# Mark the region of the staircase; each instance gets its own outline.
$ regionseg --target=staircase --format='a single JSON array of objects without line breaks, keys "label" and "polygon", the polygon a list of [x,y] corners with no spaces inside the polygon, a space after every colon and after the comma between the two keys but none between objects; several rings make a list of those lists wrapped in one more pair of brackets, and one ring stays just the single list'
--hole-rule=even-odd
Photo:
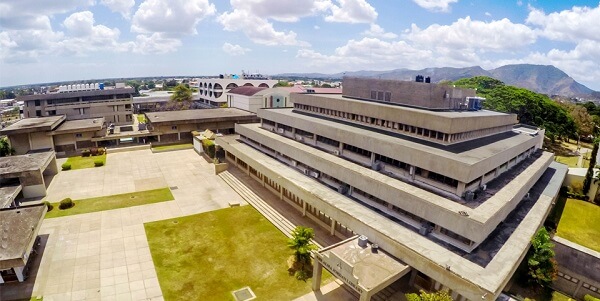
[{"label": "staircase", "polygon": [[[294,224],[270,206],[259,196],[234,176],[226,170],[218,174],[223,180],[247,202],[266,218],[282,232],[288,237],[291,238],[291,234],[296,227]],[[312,242],[321,250],[322,246],[313,240]]]}]

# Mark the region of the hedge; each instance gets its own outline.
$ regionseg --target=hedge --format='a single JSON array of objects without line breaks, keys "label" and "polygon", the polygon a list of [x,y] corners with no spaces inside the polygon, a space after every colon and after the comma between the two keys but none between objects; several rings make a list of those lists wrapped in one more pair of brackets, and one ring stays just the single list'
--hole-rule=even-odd
[{"label": "hedge", "polygon": [[202,141],[202,146],[204,151],[210,158],[214,158],[215,154],[215,144],[213,140],[205,139],[203,140]]}]

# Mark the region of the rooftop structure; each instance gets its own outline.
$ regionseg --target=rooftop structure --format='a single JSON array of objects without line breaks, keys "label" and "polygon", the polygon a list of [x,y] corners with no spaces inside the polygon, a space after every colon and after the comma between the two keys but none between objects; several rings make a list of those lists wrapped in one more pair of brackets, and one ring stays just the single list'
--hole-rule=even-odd
[{"label": "rooftop structure", "polygon": [[273,88],[261,87],[243,86],[232,89],[226,93],[227,103],[227,107],[233,107],[248,111],[255,113],[261,108],[278,108],[293,107],[293,103],[291,101],[290,94],[340,94],[343,92],[338,88],[307,88],[302,86],[286,87],[277,87]]},{"label": "rooftop structure", "polygon": [[[566,167],[553,162],[553,154],[542,151],[543,130],[518,125],[515,115],[481,110],[475,106],[419,108],[416,95],[422,95],[429,104],[429,93],[404,91],[397,96],[394,87],[408,89],[414,85],[429,85],[432,92],[442,87],[428,83],[412,83],[354,79],[344,83],[344,95],[291,94],[294,109],[258,109],[259,124],[237,124],[236,128],[239,138],[231,136],[217,137],[216,141],[225,151],[228,160],[262,182],[281,198],[311,218],[331,229],[333,235],[341,235],[349,231],[366,236],[393,257],[411,267],[410,284],[427,290],[445,287],[451,289],[455,300],[495,300],[525,256],[531,237],[542,224],[566,174]],[[388,102],[370,99],[363,99],[355,96],[373,88],[391,92]],[[468,103],[467,96],[456,98],[456,103]],[[406,93],[415,96],[403,101]]]},{"label": "rooftop structure", "polygon": [[225,94],[232,89],[242,86],[272,88],[278,82],[275,80],[271,80],[262,76],[258,76],[245,78],[237,76],[224,76],[220,78],[199,79],[199,92],[200,98],[199,103],[208,107],[219,107],[226,103],[226,99]]},{"label": "rooftop structure", "polygon": [[46,189],[44,175],[55,175],[58,171],[55,155],[54,151],[42,151],[23,155],[0,157],[0,182],[11,182],[22,187],[22,193],[25,198],[38,197],[46,195]]},{"label": "rooftop structure", "polygon": [[9,233],[9,235],[0,235],[0,284],[10,280],[6,279],[13,275],[17,278],[16,281],[24,282],[26,274],[25,272],[30,254],[35,245],[36,238],[47,209],[46,205],[37,205],[17,208],[0,209],[0,229],[5,233]]}]

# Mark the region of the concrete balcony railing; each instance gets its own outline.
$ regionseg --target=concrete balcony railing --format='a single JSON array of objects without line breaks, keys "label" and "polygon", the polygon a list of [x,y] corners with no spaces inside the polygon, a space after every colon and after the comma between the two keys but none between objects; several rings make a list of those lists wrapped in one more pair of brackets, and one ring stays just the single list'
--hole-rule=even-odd
[{"label": "concrete balcony railing", "polygon": [[350,160],[366,166],[371,166],[371,159],[370,157],[366,157],[353,152],[347,150],[343,150],[341,154],[341,156],[346,158]]}]

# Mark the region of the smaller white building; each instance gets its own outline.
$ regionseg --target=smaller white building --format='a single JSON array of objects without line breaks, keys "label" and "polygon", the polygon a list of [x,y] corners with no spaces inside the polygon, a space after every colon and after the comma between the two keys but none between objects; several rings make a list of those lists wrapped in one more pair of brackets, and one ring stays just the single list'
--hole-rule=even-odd
[{"label": "smaller white building", "polygon": [[236,76],[225,76],[218,78],[198,79],[199,99],[200,103],[207,105],[207,106],[218,107],[222,106],[227,103],[225,93],[237,87],[250,87],[273,88],[278,81],[269,79],[265,77],[250,77],[248,78]]},{"label": "smaller white building", "polygon": [[227,106],[237,108],[251,112],[257,113],[258,109],[265,108],[288,108],[294,106],[290,96],[292,94],[341,94],[342,90],[338,88],[307,88],[302,86],[269,88],[263,87],[255,87],[243,86],[241,87],[235,88],[226,93]]}]

